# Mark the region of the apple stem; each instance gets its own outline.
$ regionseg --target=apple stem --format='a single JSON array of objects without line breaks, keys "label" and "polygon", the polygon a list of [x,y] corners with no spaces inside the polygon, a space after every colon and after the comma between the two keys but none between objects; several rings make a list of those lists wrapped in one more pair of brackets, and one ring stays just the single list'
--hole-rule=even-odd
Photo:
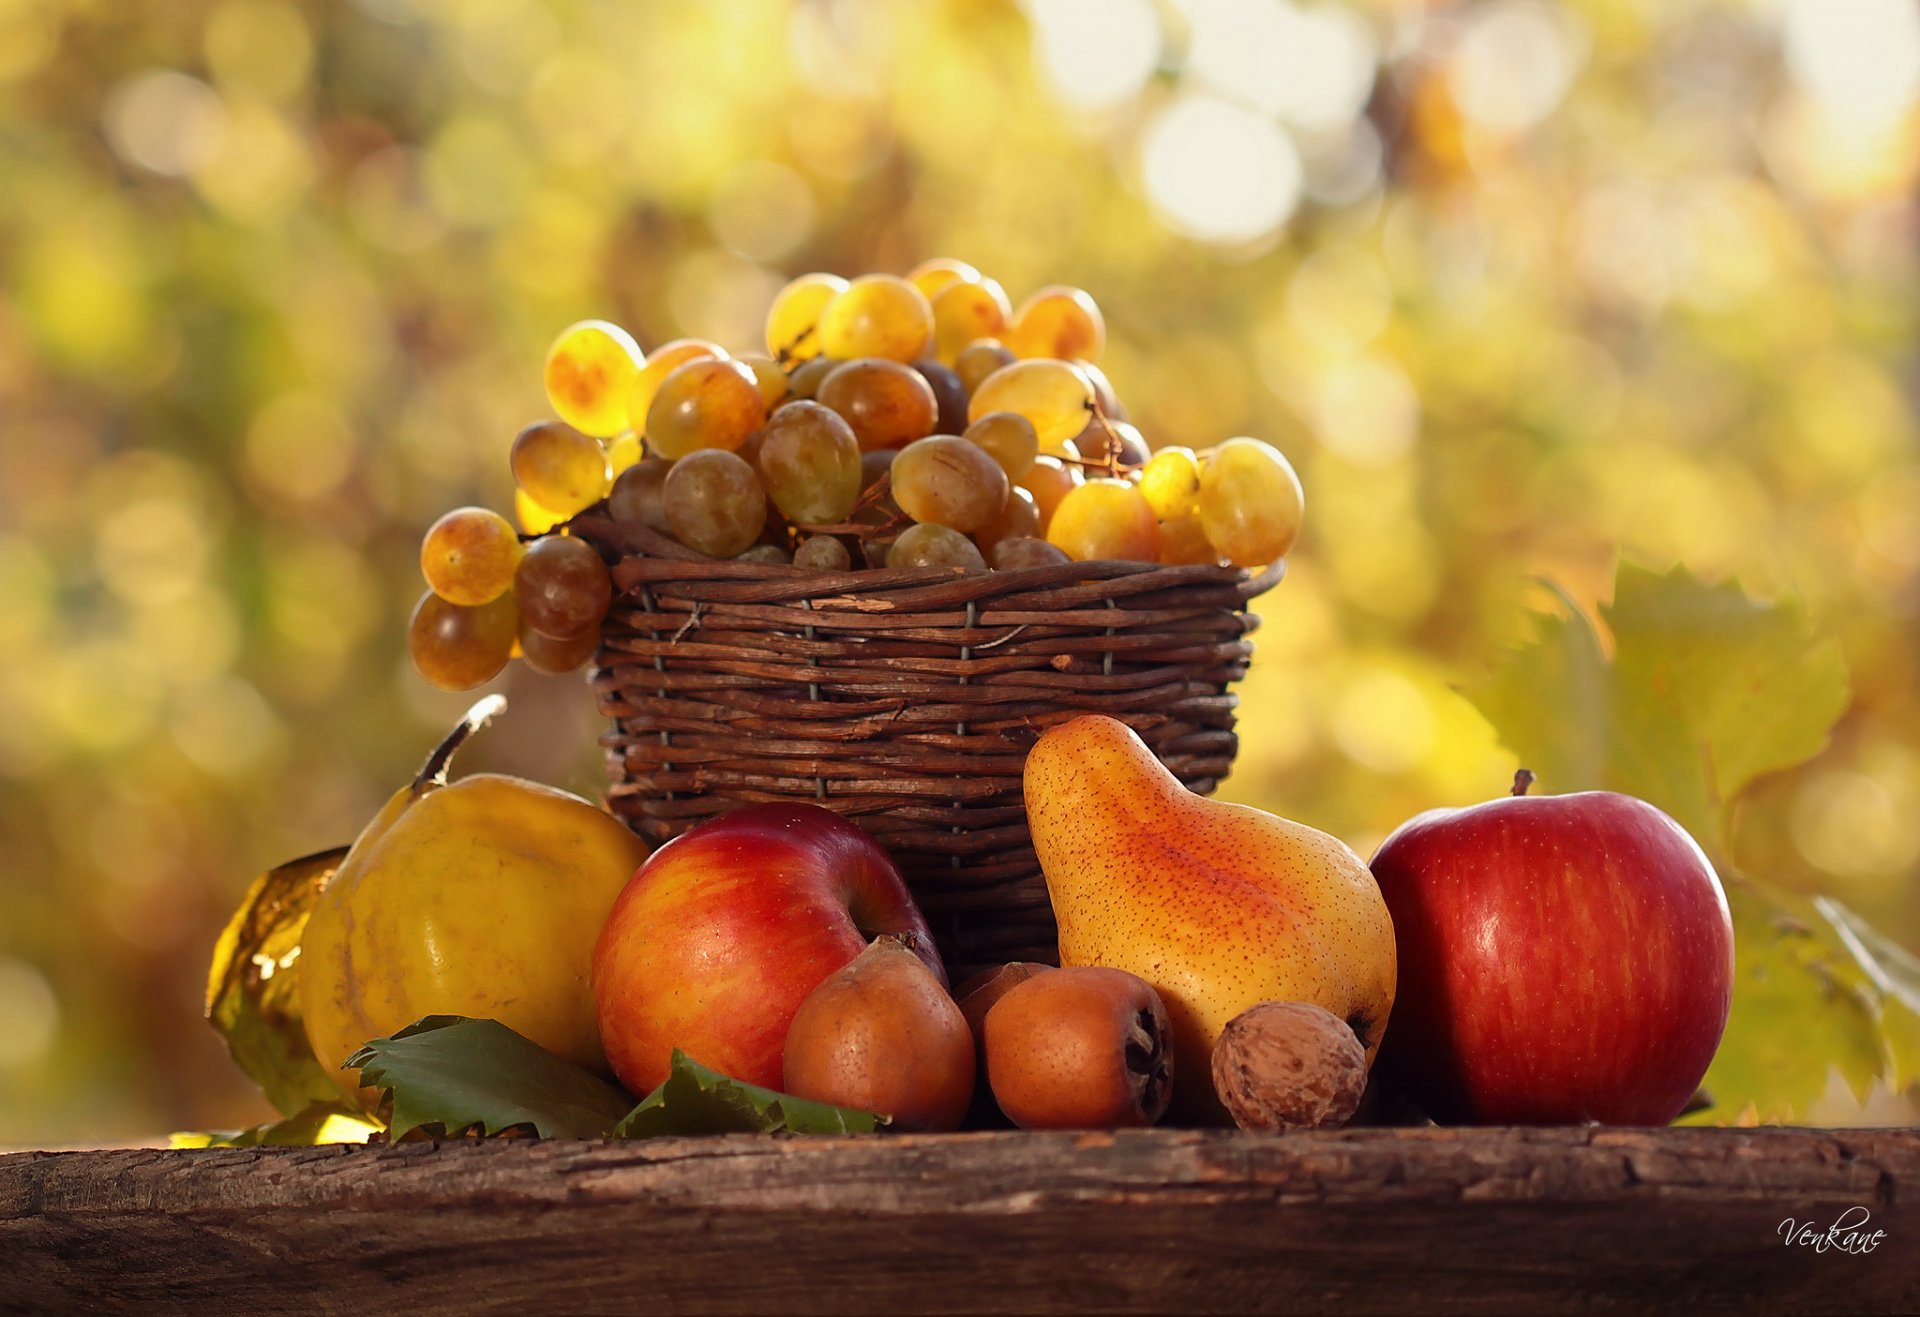
[{"label": "apple stem", "polygon": [[413,781],[412,792],[417,797],[429,789],[445,786],[448,781],[448,772],[453,756],[470,737],[507,707],[505,696],[494,694],[482,699],[471,707],[461,721],[432,752]]},{"label": "apple stem", "polygon": [[1515,772],[1511,794],[1515,797],[1525,797],[1536,780],[1536,776],[1530,769],[1521,768]]}]

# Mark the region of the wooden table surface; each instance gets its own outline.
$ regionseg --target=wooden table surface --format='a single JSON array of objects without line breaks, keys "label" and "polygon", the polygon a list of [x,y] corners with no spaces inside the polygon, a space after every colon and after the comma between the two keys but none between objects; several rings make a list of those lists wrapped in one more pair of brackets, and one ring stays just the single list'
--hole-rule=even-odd
[{"label": "wooden table surface", "polygon": [[[1549,1129],[1365,1129],[1264,1138],[1223,1131],[1159,1130],[1086,1135],[1001,1133],[837,1139],[740,1136],[622,1143],[502,1140],[302,1149],[40,1151],[0,1157],[0,1310],[154,1308],[186,1311],[647,1312],[1173,1311],[1177,1312],[1920,1311],[1920,1130]],[[1810,1225],[1820,1239],[1842,1218],[1885,1233],[1869,1253],[1785,1241],[1782,1222]]]}]

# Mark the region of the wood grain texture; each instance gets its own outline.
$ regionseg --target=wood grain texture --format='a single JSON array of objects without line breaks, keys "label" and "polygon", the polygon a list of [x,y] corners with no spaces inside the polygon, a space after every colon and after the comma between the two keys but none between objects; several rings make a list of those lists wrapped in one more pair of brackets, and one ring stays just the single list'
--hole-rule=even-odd
[{"label": "wood grain texture", "polygon": [[[1365,1130],[1268,1137],[1177,1129],[1082,1135],[999,1133],[847,1139],[713,1138],[631,1143],[496,1141],[353,1148],[33,1153],[0,1158],[0,1308],[468,1312],[1319,1312],[1912,1311],[1920,1308],[1920,1131],[1539,1129]],[[1788,1216],[1824,1227],[1857,1206],[1888,1236],[1864,1257],[1785,1246],[1778,1231]]]}]

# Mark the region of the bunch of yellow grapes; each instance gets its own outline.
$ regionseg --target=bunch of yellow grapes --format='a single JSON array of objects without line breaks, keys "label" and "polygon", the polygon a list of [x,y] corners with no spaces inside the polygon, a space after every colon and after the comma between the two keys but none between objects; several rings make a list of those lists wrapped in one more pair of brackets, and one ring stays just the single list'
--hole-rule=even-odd
[{"label": "bunch of yellow grapes", "polygon": [[612,519],[643,525],[705,555],[831,572],[904,567],[1015,570],[1110,558],[1177,565],[1265,566],[1288,553],[1302,524],[1303,490],[1286,457],[1262,441],[1235,437],[1210,448],[1148,445],[1098,365],[1107,332],[1098,304],[1082,289],[1042,287],[1015,308],[999,284],[965,262],[936,257],[903,276],[804,274],[780,290],[767,314],[765,352],[735,355],[705,339],[672,340],[645,354],[627,332],[605,321],[582,321],[561,332],[545,359],[545,394],[558,419],[532,424],[515,439],[510,455],[520,533],[499,514],[472,507],[449,512],[426,535],[421,562],[429,587],[410,624],[409,649],[417,669],[434,685],[461,690],[492,679],[515,653],[543,672],[571,671],[592,655],[614,590],[605,562],[565,524],[596,504]]}]

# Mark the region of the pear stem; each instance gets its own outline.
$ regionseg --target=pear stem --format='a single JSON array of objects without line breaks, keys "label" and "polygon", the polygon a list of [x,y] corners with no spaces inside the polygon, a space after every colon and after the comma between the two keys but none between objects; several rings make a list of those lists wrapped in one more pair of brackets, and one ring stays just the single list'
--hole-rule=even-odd
[{"label": "pear stem", "polygon": [[504,695],[492,694],[480,700],[470,708],[463,718],[429,756],[413,781],[412,792],[416,797],[429,789],[446,786],[448,779],[448,772],[452,758],[468,739],[508,706]]},{"label": "pear stem", "polygon": [[1511,794],[1514,798],[1526,796],[1529,790],[1536,780],[1536,776],[1530,769],[1521,768],[1515,772]]}]

